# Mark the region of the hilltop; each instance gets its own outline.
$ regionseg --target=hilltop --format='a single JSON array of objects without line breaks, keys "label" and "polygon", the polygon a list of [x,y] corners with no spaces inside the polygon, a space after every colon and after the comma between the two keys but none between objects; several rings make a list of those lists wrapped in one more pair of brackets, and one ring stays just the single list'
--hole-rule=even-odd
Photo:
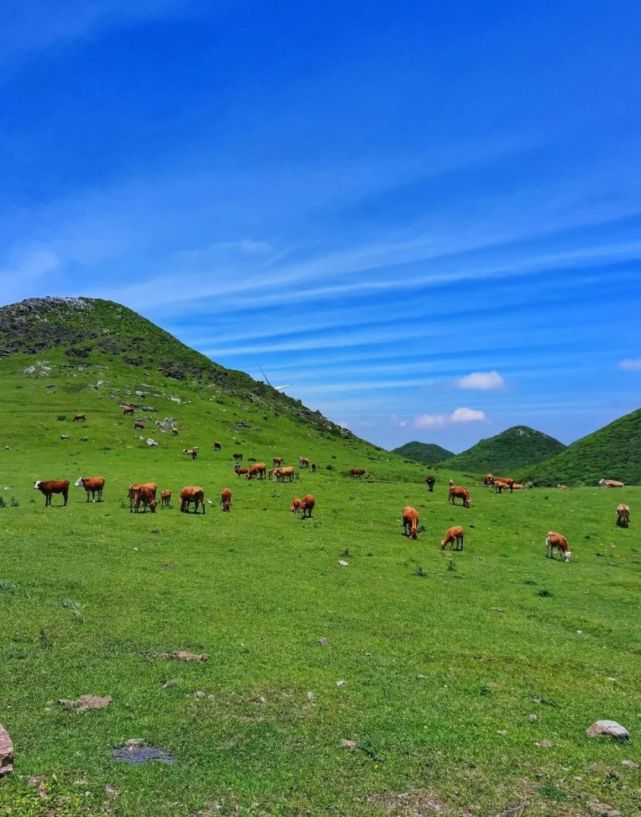
[{"label": "hilltop", "polygon": [[414,460],[428,466],[440,463],[454,456],[454,453],[436,444],[430,444],[417,441],[412,441],[392,450],[393,453],[408,459]]},{"label": "hilltop", "polygon": [[572,484],[595,484],[602,478],[618,479],[630,484],[641,484],[641,409],[630,413],[593,433],[577,441],[558,454],[520,472],[519,477],[541,484],[555,485],[559,483]]},{"label": "hilltop", "polygon": [[529,427],[520,425],[509,428],[497,435],[480,441],[469,449],[447,460],[444,464],[449,468],[461,471],[480,472],[509,473],[528,465],[536,463],[562,451],[565,447],[562,443],[550,436]]}]

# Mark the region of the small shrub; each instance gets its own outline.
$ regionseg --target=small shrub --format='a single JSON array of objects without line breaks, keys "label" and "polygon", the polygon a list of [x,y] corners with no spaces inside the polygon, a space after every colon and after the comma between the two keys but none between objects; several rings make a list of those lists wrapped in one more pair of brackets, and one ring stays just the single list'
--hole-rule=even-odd
[{"label": "small shrub", "polygon": [[343,557],[351,557],[353,554],[350,548],[345,548],[339,555]]},{"label": "small shrub", "polygon": [[416,569],[415,574],[416,576],[423,577],[427,577],[428,574],[425,568],[421,565],[419,565]]},{"label": "small shrub", "polygon": [[0,580],[0,592],[4,592],[13,595],[17,592],[17,586],[13,582],[6,580]]},{"label": "small shrub", "polygon": [[544,588],[537,591],[537,595],[541,597],[551,597],[553,596],[552,592]]},{"label": "small shrub", "polygon": [[19,507],[20,503],[18,499],[14,496],[12,496],[10,502],[11,507]]}]

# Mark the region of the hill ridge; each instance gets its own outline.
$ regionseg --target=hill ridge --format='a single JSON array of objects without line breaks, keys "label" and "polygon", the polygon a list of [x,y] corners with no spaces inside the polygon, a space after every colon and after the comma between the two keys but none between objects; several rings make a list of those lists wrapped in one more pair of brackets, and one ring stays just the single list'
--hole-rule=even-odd
[{"label": "hill ridge", "polygon": [[429,443],[423,443],[419,441],[410,441],[399,447],[392,449],[392,452],[408,459],[414,460],[428,466],[438,464],[454,456],[454,452],[448,450],[437,444]]}]

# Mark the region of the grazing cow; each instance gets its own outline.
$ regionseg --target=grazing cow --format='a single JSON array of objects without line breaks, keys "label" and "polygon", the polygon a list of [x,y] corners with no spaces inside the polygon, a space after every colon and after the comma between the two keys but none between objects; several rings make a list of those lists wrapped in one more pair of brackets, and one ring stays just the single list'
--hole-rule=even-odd
[{"label": "grazing cow", "polygon": [[216,451],[220,451],[222,450],[222,446],[220,442],[219,441],[215,441],[213,447],[214,450]]},{"label": "grazing cow", "polygon": [[563,554],[564,561],[569,562],[572,555],[566,537],[559,533],[551,531],[546,535],[546,556],[549,558],[553,558],[553,553],[554,549],[558,549],[559,552]]},{"label": "grazing cow", "polygon": [[138,420],[133,423],[133,426],[134,430],[142,430],[146,427],[143,421]]},{"label": "grazing cow", "polygon": [[294,497],[291,502],[290,511],[297,514],[300,513],[302,501],[302,499],[298,497]]},{"label": "grazing cow", "polygon": [[65,480],[47,480],[45,481],[39,480],[34,483],[34,489],[40,490],[45,496],[45,507],[52,505],[52,496],[54,493],[58,493],[62,494],[65,507],[67,505],[68,497],[69,481]]},{"label": "grazing cow", "polygon": [[247,479],[250,480],[256,477],[261,480],[265,479],[267,471],[265,463],[255,463],[249,467],[247,475]]},{"label": "grazing cow", "polygon": [[184,448],[183,453],[189,456],[194,460],[197,458],[198,454],[198,447],[191,447],[193,448],[185,449]]},{"label": "grazing cow", "polygon": [[96,493],[97,495],[97,501],[101,502],[105,481],[103,477],[89,477],[83,478],[81,477],[73,484],[77,487],[83,487],[86,492],[86,497],[87,503],[90,499],[90,493],[91,495],[91,501],[96,501]]},{"label": "grazing cow", "polygon": [[161,499],[161,508],[169,508],[171,500],[172,495],[172,491],[167,489],[162,491],[160,495]]},{"label": "grazing cow", "polygon": [[[136,511],[142,500],[138,500],[138,494],[142,491],[146,498],[150,496],[155,501],[156,497],[157,485],[156,483],[151,482],[149,483],[130,484],[128,491],[128,495],[130,502],[130,512]],[[146,508],[149,502],[144,502]],[[155,507],[151,510],[155,510]]]},{"label": "grazing cow", "polygon": [[427,486],[427,488],[429,492],[433,492],[433,489],[436,481],[436,477],[432,475],[428,475],[425,479],[425,482]]},{"label": "grazing cow", "polygon": [[222,510],[225,512],[229,512],[231,507],[232,497],[232,491],[228,488],[224,488],[221,493],[221,498]]},{"label": "grazing cow", "polygon": [[616,523],[618,527],[625,528],[629,528],[629,521],[630,511],[629,506],[623,504],[619,504],[616,510],[617,516]]},{"label": "grazing cow", "polygon": [[308,468],[310,464],[310,460],[307,458],[303,457],[299,457],[299,467],[302,468]]},{"label": "grazing cow", "polygon": [[243,459],[243,454],[239,452],[237,452],[232,454],[233,459],[237,462],[242,461]]},{"label": "grazing cow", "polygon": [[350,472],[351,476],[360,478],[364,476],[367,479],[369,479],[369,473],[365,469],[361,468],[352,468]]},{"label": "grazing cow", "polygon": [[76,413],[73,418],[73,422],[84,422],[86,421],[86,417],[85,413]]},{"label": "grazing cow", "polygon": [[598,484],[602,487],[616,488],[620,488],[624,487],[624,483],[620,481],[609,479],[601,479]]},{"label": "grazing cow", "polygon": [[279,467],[283,464],[284,458],[282,457],[273,457],[272,464],[275,467]]},{"label": "grazing cow", "polygon": [[460,526],[453,526],[447,530],[441,542],[441,549],[444,549],[449,543],[451,550],[463,550],[464,542],[464,529]]},{"label": "grazing cow", "polygon": [[483,484],[485,487],[489,487],[493,486],[495,482],[495,478],[493,474],[489,473],[490,474],[486,474],[483,480]]},{"label": "grazing cow", "polygon": [[463,487],[452,484],[449,486],[448,501],[455,505],[455,498],[460,498],[464,507],[470,507],[471,501],[469,492]]},{"label": "grazing cow", "polygon": [[274,474],[278,482],[293,481],[295,477],[295,471],[293,466],[288,466],[284,467],[275,469]]},{"label": "grazing cow", "polygon": [[417,530],[419,522],[419,515],[417,510],[411,506],[407,506],[403,508],[402,515],[402,523],[404,531],[404,535],[408,536],[411,539],[417,539]]},{"label": "grazing cow", "polygon": [[312,511],[315,505],[315,499],[313,495],[306,495],[301,502],[300,509],[302,514],[302,518],[312,518]]},{"label": "grazing cow", "polygon": [[123,409],[123,415],[133,415],[134,411],[135,411],[135,407],[131,405],[126,405],[122,407]]},{"label": "grazing cow", "polygon": [[238,477],[248,474],[249,468],[236,465],[235,464],[234,469],[234,470]]},{"label": "grazing cow", "polygon": [[204,490],[200,487],[194,486],[183,487],[180,493],[181,503],[181,512],[188,512],[190,504],[194,503],[194,512],[198,513],[199,504],[202,508],[202,513],[205,514]]},{"label": "grazing cow", "polygon": [[513,481],[506,479],[497,477],[494,481],[494,489],[495,493],[502,493],[503,490],[508,490],[512,491],[513,485]]}]

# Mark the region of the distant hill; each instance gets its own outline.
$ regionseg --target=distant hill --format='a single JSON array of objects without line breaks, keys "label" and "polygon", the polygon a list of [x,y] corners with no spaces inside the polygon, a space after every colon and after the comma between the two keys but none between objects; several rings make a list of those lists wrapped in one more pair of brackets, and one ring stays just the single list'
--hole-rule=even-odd
[{"label": "distant hill", "polygon": [[445,464],[450,468],[460,471],[485,472],[511,476],[516,470],[537,463],[563,451],[565,447],[562,443],[550,436],[526,426],[514,426],[493,437],[482,440],[469,449],[447,460]]},{"label": "distant hill", "polygon": [[411,441],[393,450],[392,452],[407,459],[411,459],[429,466],[439,463],[454,456],[454,453],[436,444],[428,444],[417,441]]},{"label": "distant hill", "polygon": [[541,484],[596,484],[600,478],[618,479],[630,484],[641,484],[641,409],[630,413],[599,430],[577,441],[555,456],[523,469],[518,476],[522,479],[532,480]]}]

